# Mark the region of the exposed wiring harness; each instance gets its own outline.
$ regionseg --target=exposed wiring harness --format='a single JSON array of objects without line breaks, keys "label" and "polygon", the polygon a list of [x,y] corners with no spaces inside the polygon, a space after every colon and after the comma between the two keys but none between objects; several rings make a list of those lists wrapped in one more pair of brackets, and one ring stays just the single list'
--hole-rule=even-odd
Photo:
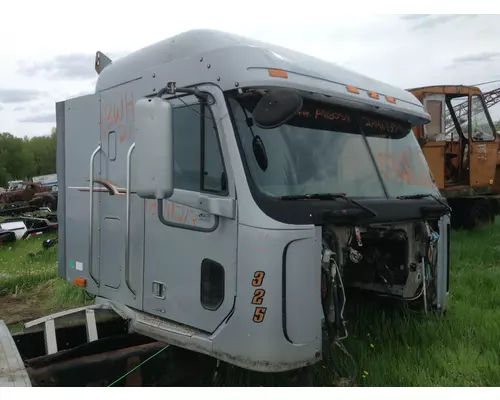
[{"label": "exposed wiring harness", "polygon": [[334,345],[340,349],[349,359],[351,362],[352,369],[349,378],[349,386],[354,386],[356,379],[358,369],[357,364],[354,358],[346,349],[343,343],[338,340],[334,340]]},{"label": "exposed wiring harness", "polygon": [[[422,275],[422,286],[419,292],[416,296],[409,298],[402,298],[406,302],[412,302],[424,297],[424,311],[427,312],[427,304],[434,301],[436,294],[436,290],[431,290],[434,286],[430,283],[436,278],[437,254],[436,248],[439,237],[439,234],[432,229],[428,223],[426,223],[426,241],[424,253],[421,258],[420,267],[420,271]],[[428,296],[430,292],[431,297]]]},{"label": "exposed wiring harness", "polygon": [[[349,386],[353,386],[355,382],[357,374],[357,365],[353,356],[347,350],[342,342],[349,337],[344,316],[346,301],[345,287],[343,281],[341,271],[337,263],[334,252],[327,247],[330,247],[324,244],[322,258],[324,275],[328,280],[327,289],[327,293],[323,307],[324,312],[326,333],[329,339],[327,343],[330,346],[332,345],[338,348],[348,357],[351,362],[352,369],[349,378]],[[331,304],[332,296],[327,296],[333,289],[333,294],[337,296],[337,301],[334,300],[337,307],[333,310],[335,314],[335,321],[331,320],[330,309],[333,305]],[[343,330],[343,336],[338,336],[338,332],[333,329],[334,321],[338,329],[340,325]],[[324,359],[328,367],[334,369],[333,365],[328,365],[330,360],[330,353]],[[336,292],[337,282],[341,292]],[[327,349],[331,352],[331,346]]]}]

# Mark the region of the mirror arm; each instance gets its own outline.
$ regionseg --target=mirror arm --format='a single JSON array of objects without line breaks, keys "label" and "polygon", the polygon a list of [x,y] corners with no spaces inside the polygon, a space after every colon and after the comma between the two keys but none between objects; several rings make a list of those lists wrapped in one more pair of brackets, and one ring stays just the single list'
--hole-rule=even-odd
[{"label": "mirror arm", "polygon": [[179,93],[186,94],[190,94],[195,96],[201,101],[207,102],[210,105],[216,103],[212,96],[208,93],[200,91],[197,87],[193,88],[180,87],[176,87],[176,82],[168,82],[166,86],[159,90],[158,92],[149,94],[145,96],[147,98],[160,97],[160,98],[167,94],[175,96]]}]

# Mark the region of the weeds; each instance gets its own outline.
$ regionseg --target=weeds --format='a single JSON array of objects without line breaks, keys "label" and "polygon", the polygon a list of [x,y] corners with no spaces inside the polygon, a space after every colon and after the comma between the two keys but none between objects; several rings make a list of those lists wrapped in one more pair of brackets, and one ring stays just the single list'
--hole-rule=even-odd
[{"label": "weeds", "polygon": [[[496,225],[471,232],[452,232],[450,293],[448,310],[445,316],[406,314],[388,309],[376,308],[374,304],[356,304],[348,299],[347,313],[349,336],[345,346],[357,362],[356,385],[363,386],[498,386],[500,382],[500,245],[500,225]],[[5,319],[7,309],[22,316],[38,313],[33,319],[46,314],[51,310],[75,307],[86,304],[82,290],[69,285],[57,276],[56,256],[57,248],[42,250],[42,239],[31,239],[0,250],[0,296],[0,318]],[[339,380],[329,368],[320,364],[315,367],[315,383],[319,386],[337,385]],[[345,376],[352,370],[349,361],[337,350],[335,354]],[[24,306],[17,303],[17,311],[11,304],[14,298],[20,300]],[[226,385],[239,384],[235,381]],[[28,255],[39,252],[36,256]]]}]

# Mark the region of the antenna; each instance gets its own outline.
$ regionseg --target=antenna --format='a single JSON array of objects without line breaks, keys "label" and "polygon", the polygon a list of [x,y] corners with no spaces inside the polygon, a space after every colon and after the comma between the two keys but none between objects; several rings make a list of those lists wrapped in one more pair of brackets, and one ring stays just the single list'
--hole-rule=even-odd
[{"label": "antenna", "polygon": [[95,69],[98,75],[99,74],[100,74],[105,67],[112,63],[112,60],[103,53],[99,51],[96,52],[95,63]]}]

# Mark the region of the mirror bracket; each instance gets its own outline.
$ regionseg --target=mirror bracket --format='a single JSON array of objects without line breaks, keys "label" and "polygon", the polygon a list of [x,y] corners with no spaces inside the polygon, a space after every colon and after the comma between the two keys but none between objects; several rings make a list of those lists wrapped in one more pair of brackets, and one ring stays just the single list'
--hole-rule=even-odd
[{"label": "mirror bracket", "polygon": [[213,96],[209,93],[200,91],[197,87],[192,88],[184,87],[177,87],[175,82],[169,81],[166,86],[161,89],[157,92],[144,96],[147,98],[159,97],[161,98],[166,95],[170,95],[175,97],[179,94],[189,94],[193,95],[198,98],[201,102],[211,105],[215,104],[215,100]]}]

